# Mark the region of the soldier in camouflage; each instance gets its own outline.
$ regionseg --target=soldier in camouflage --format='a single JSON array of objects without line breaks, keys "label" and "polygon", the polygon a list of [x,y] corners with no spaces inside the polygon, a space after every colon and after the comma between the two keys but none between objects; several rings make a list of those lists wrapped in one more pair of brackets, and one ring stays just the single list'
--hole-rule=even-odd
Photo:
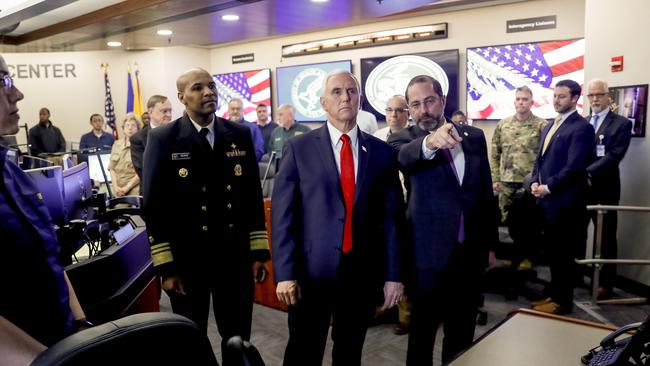
[{"label": "soldier in camouflage", "polygon": [[507,222],[509,210],[517,196],[523,194],[523,178],[532,171],[539,147],[541,133],[547,121],[534,115],[531,111],[533,103],[533,94],[531,89],[526,86],[522,86],[516,89],[514,106],[517,114],[503,119],[497,124],[492,138],[490,163],[494,191],[499,194],[499,206],[503,222]]}]

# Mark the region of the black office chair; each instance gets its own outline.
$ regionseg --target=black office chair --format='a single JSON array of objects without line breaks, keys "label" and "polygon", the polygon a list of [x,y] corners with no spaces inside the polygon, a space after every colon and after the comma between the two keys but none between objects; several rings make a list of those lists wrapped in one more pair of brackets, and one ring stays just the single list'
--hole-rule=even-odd
[{"label": "black office chair", "polygon": [[124,365],[218,365],[209,340],[205,332],[200,330],[191,320],[176,314],[175,313],[144,313],[133,315],[78,332],[58,342],[43,352],[32,362],[31,366]]},{"label": "black office chair", "polygon": [[227,341],[226,355],[224,355],[224,366],[266,366],[256,347],[249,342],[244,340],[239,336],[235,336]]}]

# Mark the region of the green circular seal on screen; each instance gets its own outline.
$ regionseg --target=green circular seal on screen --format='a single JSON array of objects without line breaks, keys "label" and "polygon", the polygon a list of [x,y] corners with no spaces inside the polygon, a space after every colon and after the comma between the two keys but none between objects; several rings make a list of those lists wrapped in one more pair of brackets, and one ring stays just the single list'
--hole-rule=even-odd
[{"label": "green circular seal on screen", "polygon": [[433,61],[424,57],[412,55],[392,57],[381,63],[373,69],[366,81],[365,88],[365,96],[373,108],[380,113],[385,115],[385,110],[388,99],[395,95],[404,95],[407,85],[413,77],[420,75],[429,75],[440,82],[444,95],[447,95],[449,87],[449,81],[447,75],[440,65]]},{"label": "green circular seal on screen", "polygon": [[295,78],[291,87],[291,94],[292,104],[299,113],[306,117],[314,119],[325,119],[325,113],[320,104],[320,93],[322,84],[328,73],[318,68],[309,68],[300,72]]}]

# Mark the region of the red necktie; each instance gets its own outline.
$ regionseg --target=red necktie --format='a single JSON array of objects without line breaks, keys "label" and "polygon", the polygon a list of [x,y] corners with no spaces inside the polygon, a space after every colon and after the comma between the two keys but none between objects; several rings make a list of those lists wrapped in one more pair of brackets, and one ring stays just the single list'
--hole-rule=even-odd
[{"label": "red necktie", "polygon": [[344,228],[344,233],[342,250],[344,254],[348,252],[352,249],[352,223],[353,209],[355,190],[355,184],[354,163],[350,141],[350,137],[343,133],[341,140],[343,144],[340,153],[340,179],[346,210]]}]

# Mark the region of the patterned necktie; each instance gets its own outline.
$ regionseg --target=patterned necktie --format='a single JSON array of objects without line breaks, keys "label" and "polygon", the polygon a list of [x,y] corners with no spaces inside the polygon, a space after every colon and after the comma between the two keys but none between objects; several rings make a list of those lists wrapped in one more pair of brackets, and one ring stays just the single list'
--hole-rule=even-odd
[{"label": "patterned necktie", "polygon": [[350,142],[350,138],[347,134],[343,134],[340,138],[343,144],[340,153],[340,179],[346,210],[344,226],[344,233],[342,249],[343,253],[348,253],[352,248],[352,223],[353,209],[355,190],[355,185],[354,162]]},{"label": "patterned necktie", "polygon": [[543,147],[542,150],[542,155],[546,153],[545,152],[554,134],[558,128],[561,120],[561,116],[559,115],[555,117],[554,124],[553,124],[550,129],[544,141]]},{"label": "patterned necktie", "polygon": [[212,148],[212,147],[207,138],[208,133],[210,132],[209,129],[204,127],[199,131],[199,136],[200,134],[201,140],[203,145],[211,150]]},{"label": "patterned necktie", "polygon": [[591,123],[593,126],[595,131],[599,130],[598,129],[598,124],[599,116],[595,114],[593,114],[591,119]]},{"label": "patterned necktie", "polygon": [[[464,217],[462,209],[459,220],[459,229],[457,237],[457,241],[462,244],[465,240]],[[447,159],[454,174],[459,184],[461,184],[451,153],[448,149],[442,149],[443,153]]]}]

